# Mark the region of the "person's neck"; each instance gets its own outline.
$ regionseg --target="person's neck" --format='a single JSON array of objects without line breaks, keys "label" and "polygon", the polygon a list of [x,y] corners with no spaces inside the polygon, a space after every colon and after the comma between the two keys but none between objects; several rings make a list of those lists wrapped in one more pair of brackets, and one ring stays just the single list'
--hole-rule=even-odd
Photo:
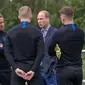
[{"label": "person's neck", "polygon": [[49,23],[47,26],[43,28],[44,30],[49,29],[47,28],[51,25]]},{"label": "person's neck", "polygon": [[29,19],[21,19],[21,22],[25,21],[30,23],[31,20]]},{"label": "person's neck", "polygon": [[70,24],[74,24],[74,23],[73,19],[72,21],[68,21],[64,22],[64,25]]}]

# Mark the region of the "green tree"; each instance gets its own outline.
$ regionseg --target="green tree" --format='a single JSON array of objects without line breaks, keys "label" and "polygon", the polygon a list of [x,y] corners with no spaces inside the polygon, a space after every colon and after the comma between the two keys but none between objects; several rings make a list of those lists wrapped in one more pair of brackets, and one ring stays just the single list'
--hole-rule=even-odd
[{"label": "green tree", "polygon": [[27,5],[32,9],[33,15],[32,24],[37,25],[37,20],[36,20],[38,12],[41,10],[45,10],[49,11],[51,19],[51,25],[55,27],[56,28],[60,28],[62,25],[60,20],[59,11],[63,6],[68,5],[72,6],[74,8],[75,12],[75,23],[78,25],[85,31],[84,26],[85,28],[85,18],[84,20],[85,16],[85,10],[84,10],[85,8],[84,3],[85,5],[85,0],[10,0],[12,1],[8,0],[2,0],[1,2],[0,0],[0,4],[4,2],[3,8],[1,4],[0,6],[1,9],[0,12],[4,15],[5,19],[5,24],[6,30],[10,29],[12,27],[18,23],[19,23],[18,14],[18,10],[21,6],[26,5]]},{"label": "green tree", "polygon": [[75,17],[75,23],[83,29],[85,33],[85,28],[84,30],[85,26],[85,5],[84,7],[85,3],[85,0],[65,0],[65,5],[69,5],[73,7],[74,9],[75,15],[74,19]]},{"label": "green tree", "polygon": [[5,18],[5,24],[6,30],[10,29],[12,27],[18,23],[19,23],[19,21],[17,17],[18,15],[18,10],[21,6],[26,5],[27,5],[32,9],[33,15],[32,24],[37,25],[37,20],[36,20],[38,12],[41,10],[45,10],[49,11],[49,12],[51,15],[51,23],[54,27],[59,28],[61,25],[59,16],[58,12],[61,7],[62,7],[62,3],[61,0],[10,0],[12,1],[8,0],[3,0],[7,3],[4,3],[4,6],[2,10],[1,11],[2,15],[3,14]]}]

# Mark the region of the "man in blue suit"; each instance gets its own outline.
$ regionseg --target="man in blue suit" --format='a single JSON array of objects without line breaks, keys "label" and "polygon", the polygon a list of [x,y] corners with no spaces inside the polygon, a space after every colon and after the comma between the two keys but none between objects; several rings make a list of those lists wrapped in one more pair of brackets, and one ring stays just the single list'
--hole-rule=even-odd
[{"label": "man in blue suit", "polygon": [[56,30],[55,28],[51,27],[50,22],[50,15],[47,11],[43,10],[39,12],[37,18],[38,24],[41,29],[41,31],[43,35],[45,46],[45,52],[43,60],[42,58],[41,67],[41,71],[42,85],[57,85],[56,82],[56,74],[54,70],[55,62],[56,62],[56,58],[54,55],[51,59],[50,57],[46,52],[46,48],[47,50],[46,45],[49,37],[51,36],[52,32]]}]

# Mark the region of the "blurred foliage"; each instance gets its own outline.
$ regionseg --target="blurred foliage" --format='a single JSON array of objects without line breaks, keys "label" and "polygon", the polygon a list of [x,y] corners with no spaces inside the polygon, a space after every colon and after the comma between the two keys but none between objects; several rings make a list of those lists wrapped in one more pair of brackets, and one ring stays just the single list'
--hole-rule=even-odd
[{"label": "blurred foliage", "polygon": [[75,23],[83,29],[85,33],[85,28],[84,30],[85,26],[85,0],[65,0],[65,5],[69,5],[73,7],[75,11]]},{"label": "blurred foliage", "polygon": [[72,6],[74,8],[75,12],[75,23],[78,25],[85,31],[84,29],[85,25],[85,18],[84,20],[85,16],[85,8],[84,3],[85,5],[85,0],[4,0],[0,1],[0,12],[4,15],[5,19],[5,23],[7,31],[9,29],[16,24],[19,23],[18,16],[18,10],[21,6],[26,5],[27,5],[32,9],[33,15],[32,24],[37,25],[37,20],[36,20],[38,12],[41,10],[45,10],[49,11],[49,12],[51,16],[51,23],[54,27],[58,28],[61,27],[62,24],[61,23],[59,15],[59,11],[63,6],[68,5]]},{"label": "blurred foliage", "polygon": [[56,28],[60,28],[62,25],[61,21],[60,20],[59,11],[63,6],[68,5],[72,6],[74,8],[75,12],[75,23],[84,30],[84,33],[85,31],[84,27],[85,29],[85,5],[84,7],[85,3],[85,0],[1,0],[0,3],[0,12],[4,15],[5,19],[5,24],[6,30],[8,30],[18,23],[20,22],[18,18],[18,9],[22,6],[26,5],[30,7],[32,10],[33,14],[33,18],[31,22],[32,24],[38,26],[37,23],[37,15],[40,10],[45,10],[49,11],[49,12],[51,16],[50,19],[51,17],[51,25]]},{"label": "blurred foliage", "polygon": [[15,24],[19,23],[18,14],[18,9],[22,6],[27,5],[32,9],[33,15],[32,24],[36,25],[37,27],[37,15],[40,10],[45,10],[49,11],[49,12],[51,16],[51,22],[52,26],[57,27],[55,28],[59,28],[61,25],[61,24],[58,11],[59,11],[62,6],[63,3],[62,0],[3,0],[2,3],[4,2],[5,6],[4,4],[3,11],[1,7],[0,8],[1,8],[0,11],[4,16],[5,18],[5,24],[6,30],[8,30],[14,26]]}]

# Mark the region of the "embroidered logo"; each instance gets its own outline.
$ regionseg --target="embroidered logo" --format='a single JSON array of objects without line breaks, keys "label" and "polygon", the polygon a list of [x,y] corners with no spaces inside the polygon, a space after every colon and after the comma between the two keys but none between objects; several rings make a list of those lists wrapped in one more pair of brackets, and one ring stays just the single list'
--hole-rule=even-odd
[{"label": "embroidered logo", "polygon": [[58,44],[56,44],[55,51],[56,51],[56,55],[58,58],[59,60],[61,56],[61,50]]}]

